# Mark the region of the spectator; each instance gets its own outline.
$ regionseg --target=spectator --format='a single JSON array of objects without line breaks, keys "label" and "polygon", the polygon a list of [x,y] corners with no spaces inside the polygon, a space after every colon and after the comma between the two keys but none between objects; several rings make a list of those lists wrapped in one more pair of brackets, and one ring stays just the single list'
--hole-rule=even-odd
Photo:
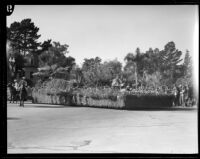
[{"label": "spectator", "polygon": [[178,87],[174,86],[172,91],[174,96],[173,97],[173,105],[176,106],[178,105],[177,95],[178,93],[177,88]]},{"label": "spectator", "polygon": [[[26,88],[27,87],[27,83],[25,79],[25,77],[22,77],[21,81],[19,83],[19,87],[21,90],[24,86]],[[25,88],[25,93],[27,97],[27,92]]]},{"label": "spectator", "polygon": [[192,86],[189,86],[188,91],[188,99],[189,105],[193,106],[191,105],[193,105],[192,100],[193,102],[193,91]]},{"label": "spectator", "polygon": [[19,84],[15,78],[13,85],[17,92],[18,90],[19,92]]},{"label": "spectator", "polygon": [[187,84],[185,87],[184,85],[184,100],[185,106],[188,106],[189,105],[189,101],[188,98],[189,100],[188,95],[189,89]]},{"label": "spectator", "polygon": [[180,101],[180,105],[182,106],[185,106],[184,99],[184,95],[185,91],[183,86],[181,84],[180,89],[180,99],[179,97]]},{"label": "spectator", "polygon": [[176,101],[176,105],[179,106],[180,106],[180,85],[179,88],[177,85],[176,87],[177,92]]},{"label": "spectator", "polygon": [[27,83],[25,79],[25,77],[22,77],[21,81],[19,82],[19,86],[23,86],[23,84],[26,88],[27,87]]},{"label": "spectator", "polygon": [[26,88],[27,92],[27,98],[30,98],[31,100],[32,96],[32,90],[30,86],[27,86],[27,90]]}]

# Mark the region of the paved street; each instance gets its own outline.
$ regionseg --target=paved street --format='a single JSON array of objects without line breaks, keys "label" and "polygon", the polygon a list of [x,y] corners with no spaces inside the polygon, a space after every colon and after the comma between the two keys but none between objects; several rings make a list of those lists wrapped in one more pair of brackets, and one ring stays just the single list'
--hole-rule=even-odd
[{"label": "paved street", "polygon": [[8,134],[8,153],[198,153],[197,122],[197,109],[163,110],[141,110],[133,111],[95,108],[83,107],[73,107],[38,104],[26,104],[24,108],[20,107],[15,104],[8,104],[7,118]]}]

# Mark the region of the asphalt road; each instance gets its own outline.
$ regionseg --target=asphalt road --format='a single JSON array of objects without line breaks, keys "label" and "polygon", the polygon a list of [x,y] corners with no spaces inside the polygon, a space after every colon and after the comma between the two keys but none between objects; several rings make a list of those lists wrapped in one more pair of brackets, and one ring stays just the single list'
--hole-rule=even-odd
[{"label": "asphalt road", "polygon": [[26,104],[24,108],[20,107],[15,104],[8,104],[7,119],[7,131],[8,136],[7,140],[8,148],[8,153],[89,153],[179,153],[183,154],[188,153],[198,153],[197,113],[197,109],[163,110],[141,110],[133,111],[109,109],[82,107],[67,107],[51,105],[33,104]]}]

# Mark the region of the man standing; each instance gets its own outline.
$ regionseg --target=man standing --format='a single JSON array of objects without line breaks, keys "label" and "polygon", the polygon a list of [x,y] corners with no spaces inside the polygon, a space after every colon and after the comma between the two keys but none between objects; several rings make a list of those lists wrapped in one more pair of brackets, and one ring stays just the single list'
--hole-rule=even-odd
[{"label": "man standing", "polygon": [[183,86],[181,84],[180,89],[180,104],[181,106],[185,106],[184,99],[184,93],[185,91]]},{"label": "man standing", "polygon": [[25,79],[25,77],[22,77],[21,81],[19,83],[19,89],[20,93],[19,91],[20,101],[20,106],[24,106],[24,101],[27,95],[26,86],[27,88],[27,83]]},{"label": "man standing", "polygon": [[18,79],[15,79],[13,85],[13,86],[15,90],[14,93],[15,91],[14,96],[14,97],[16,101],[16,103],[19,98],[19,84],[17,80]]},{"label": "man standing", "polygon": [[19,83],[19,88],[21,89],[27,87],[27,83],[24,76],[23,78],[22,76],[22,78]]},{"label": "man standing", "polygon": [[185,85],[184,88],[184,100],[185,106],[188,106],[189,105],[189,101],[188,98],[189,100],[188,95],[188,89],[189,91],[188,85]]}]

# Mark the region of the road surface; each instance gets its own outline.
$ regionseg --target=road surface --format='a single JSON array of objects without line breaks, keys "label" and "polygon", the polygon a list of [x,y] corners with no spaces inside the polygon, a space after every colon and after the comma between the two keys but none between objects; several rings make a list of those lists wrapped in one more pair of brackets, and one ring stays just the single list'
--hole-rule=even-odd
[{"label": "road surface", "polygon": [[95,108],[62,106],[38,104],[25,104],[25,107],[20,107],[15,104],[8,104],[7,109],[7,131],[8,136],[7,140],[8,148],[8,154],[15,153],[175,153],[173,154],[179,153],[183,154],[188,153],[198,153],[197,113],[197,109],[165,110],[139,110],[135,111]]}]

